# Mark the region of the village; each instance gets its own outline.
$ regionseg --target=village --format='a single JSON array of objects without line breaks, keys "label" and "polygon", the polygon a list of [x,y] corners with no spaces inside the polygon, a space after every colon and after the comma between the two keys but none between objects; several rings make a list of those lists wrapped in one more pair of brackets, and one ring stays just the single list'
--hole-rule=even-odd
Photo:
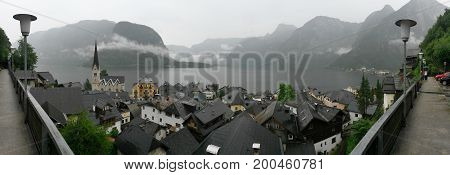
[{"label": "village", "polygon": [[362,111],[357,99],[359,89],[354,87],[326,92],[313,88],[295,90],[289,85],[275,92],[268,91],[259,94],[249,93],[242,87],[225,86],[221,87],[217,84],[204,84],[192,82],[185,85],[178,83],[173,85],[167,82],[154,82],[151,78],[143,77],[127,92],[125,88],[125,77],[106,75],[101,69],[96,44],[95,46],[89,86],[80,82],[58,83],[50,72],[40,72],[16,70],[14,74],[15,79],[27,82],[31,86],[30,93],[39,103],[58,128],[63,128],[82,114],[86,115],[95,125],[100,126],[108,132],[116,149],[113,154],[136,155],[208,155],[312,155],[341,154],[345,153],[344,140],[349,137],[352,124],[364,118],[371,118],[381,109],[381,115],[395,100],[395,96],[401,93],[401,77],[386,76],[383,83],[382,95],[372,96],[376,99],[367,103]]}]

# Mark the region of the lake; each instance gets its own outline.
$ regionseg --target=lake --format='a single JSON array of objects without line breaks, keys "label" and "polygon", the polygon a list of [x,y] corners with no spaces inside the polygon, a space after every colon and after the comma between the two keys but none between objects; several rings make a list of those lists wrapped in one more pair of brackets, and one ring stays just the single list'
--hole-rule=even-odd
[{"label": "lake", "polygon": [[[136,68],[111,68],[107,70],[109,75],[120,75],[125,76],[126,90],[130,91],[132,84],[137,82],[139,77],[149,77],[160,84],[166,81],[172,84],[179,82],[183,84],[190,82],[200,82],[204,84],[217,83],[222,86],[226,85],[239,86],[245,87],[251,92],[263,91],[267,89],[276,90],[279,83],[294,82],[301,82],[301,75],[287,71],[268,70],[265,68],[241,68],[217,66],[219,67],[205,68],[201,69],[197,68],[172,68],[140,70]],[[360,83],[363,72],[349,72],[321,67],[317,68],[306,69],[304,76],[305,86],[317,88],[323,91],[337,90],[345,88],[349,86],[358,87]],[[50,71],[59,83],[72,82],[80,82],[84,83],[86,79],[91,77],[91,71],[90,67],[72,66],[46,65],[38,65],[36,71]],[[382,77],[370,74],[366,76],[374,87],[377,80],[382,81]]]}]

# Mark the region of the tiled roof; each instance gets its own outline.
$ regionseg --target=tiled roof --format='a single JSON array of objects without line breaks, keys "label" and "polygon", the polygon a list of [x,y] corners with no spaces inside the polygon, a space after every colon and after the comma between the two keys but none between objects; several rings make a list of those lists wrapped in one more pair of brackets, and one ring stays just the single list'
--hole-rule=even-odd
[{"label": "tiled roof", "polygon": [[187,128],[185,128],[175,133],[171,134],[162,140],[161,142],[168,147],[168,152],[166,152],[170,155],[191,155],[199,145],[197,141]]},{"label": "tiled roof", "polygon": [[75,114],[79,113],[83,111],[82,96],[81,88],[76,87],[72,87],[72,88],[32,88],[31,87],[30,92],[41,105],[42,105],[46,102],[48,102],[62,112],[66,114]]},{"label": "tiled roof", "polygon": [[268,130],[255,122],[246,112],[243,112],[233,120],[229,123],[217,129],[210,134],[200,145],[196,150],[194,154],[204,155],[209,153],[206,150],[209,145],[213,145],[221,148],[217,151],[219,155],[250,155],[254,154],[253,144],[260,144],[259,154],[264,155],[279,155],[283,154],[282,149],[281,143],[279,138]]}]

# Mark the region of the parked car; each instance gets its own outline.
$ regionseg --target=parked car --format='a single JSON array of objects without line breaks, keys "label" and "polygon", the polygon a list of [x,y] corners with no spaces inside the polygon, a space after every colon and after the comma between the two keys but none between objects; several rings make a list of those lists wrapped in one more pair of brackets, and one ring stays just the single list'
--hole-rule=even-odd
[{"label": "parked car", "polygon": [[440,79],[446,77],[450,75],[450,72],[446,72],[446,73],[436,75],[435,78],[437,81],[440,81]]},{"label": "parked car", "polygon": [[448,86],[450,83],[450,74],[447,75],[447,76],[440,79],[440,81],[443,85]]}]

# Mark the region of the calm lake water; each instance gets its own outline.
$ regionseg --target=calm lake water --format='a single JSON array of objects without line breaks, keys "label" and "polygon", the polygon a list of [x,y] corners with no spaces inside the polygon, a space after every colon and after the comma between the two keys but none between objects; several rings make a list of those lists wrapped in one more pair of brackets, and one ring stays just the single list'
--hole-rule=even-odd
[{"label": "calm lake water", "polygon": [[[251,92],[263,91],[267,89],[275,90],[279,83],[284,83],[293,81],[297,82],[301,82],[300,76],[290,72],[282,71],[272,71],[259,68],[253,68],[247,69],[224,67],[215,67],[211,68],[200,69],[196,68],[171,68],[147,70],[137,70],[137,68],[112,68],[107,70],[110,75],[121,75],[125,76],[126,90],[129,91],[133,83],[137,82],[138,77],[150,77],[155,81],[161,84],[166,81],[172,84],[179,82],[183,84],[194,81],[206,84],[211,83],[217,83],[221,85],[241,86],[246,88]],[[351,86],[359,86],[363,72],[347,72],[338,70],[323,68],[316,68],[314,69],[306,69],[304,77],[304,81],[307,86],[317,88],[326,91],[341,89]],[[52,73],[59,83],[72,82],[80,82],[84,83],[87,78],[90,78],[91,72],[90,67],[59,66],[57,65],[38,65],[37,71],[48,71]],[[382,77],[374,75],[366,75],[373,86],[376,84],[377,79],[382,80]]]}]

